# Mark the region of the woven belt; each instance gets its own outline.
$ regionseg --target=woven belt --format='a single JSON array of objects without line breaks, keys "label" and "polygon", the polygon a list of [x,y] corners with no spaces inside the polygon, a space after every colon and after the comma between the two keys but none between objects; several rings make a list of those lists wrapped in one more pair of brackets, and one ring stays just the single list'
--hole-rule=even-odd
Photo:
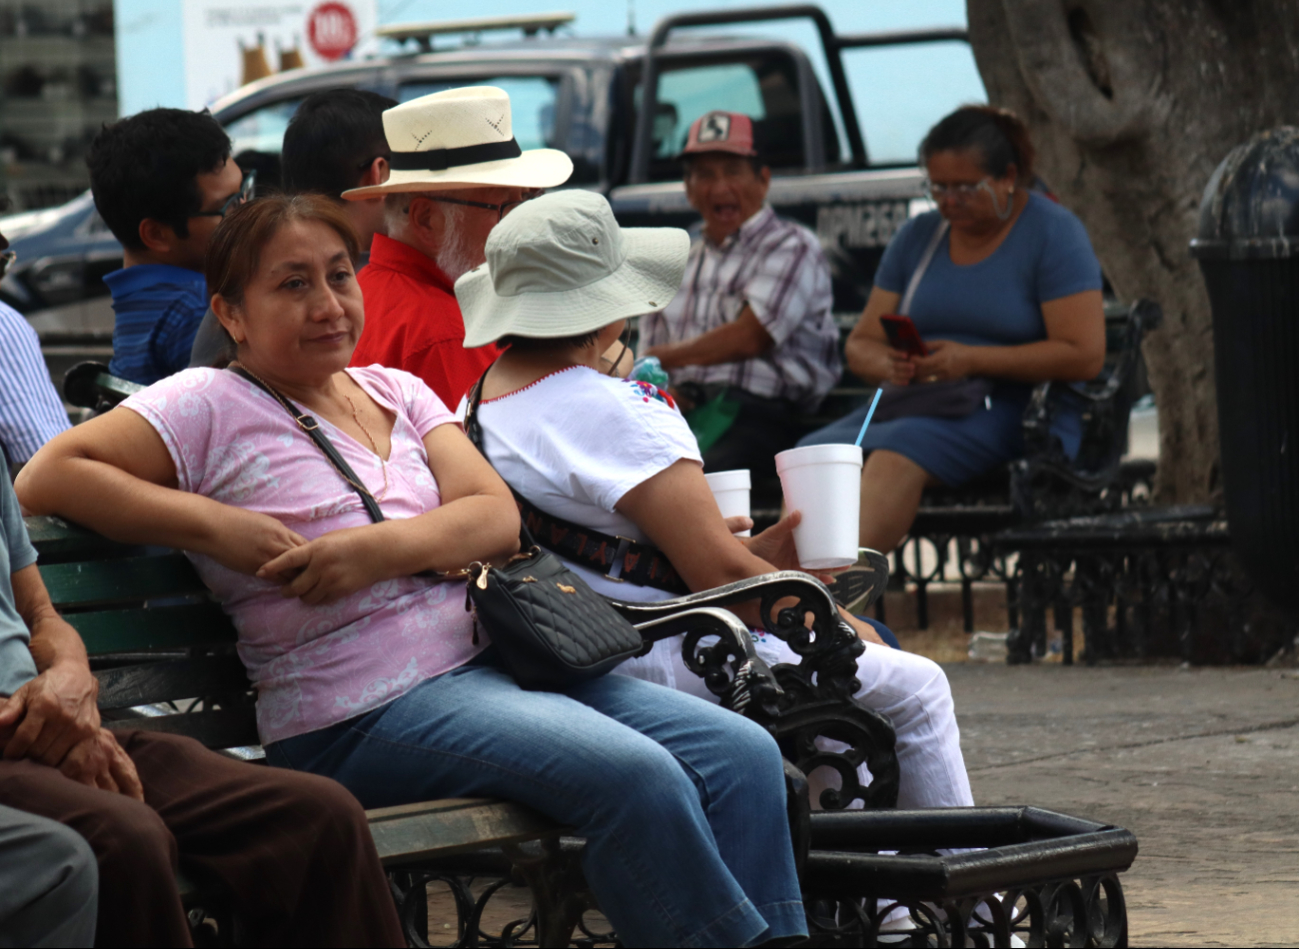
[{"label": "woven belt", "polygon": [[634,541],[625,537],[606,534],[545,513],[515,492],[515,498],[526,527],[540,545],[566,559],[603,575],[608,579],[662,590],[678,595],[691,593],[661,550],[651,544]]}]

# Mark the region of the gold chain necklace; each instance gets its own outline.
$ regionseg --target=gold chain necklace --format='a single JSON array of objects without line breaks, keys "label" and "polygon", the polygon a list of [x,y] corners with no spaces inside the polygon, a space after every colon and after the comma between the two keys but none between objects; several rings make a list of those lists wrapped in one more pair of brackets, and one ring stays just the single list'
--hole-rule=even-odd
[{"label": "gold chain necklace", "polygon": [[[376,442],[368,430],[360,421],[355,405],[346,393],[342,393],[350,406],[353,419],[365,435],[380,462],[384,483],[382,492],[376,497],[362,484],[357,484],[341,470],[338,472],[343,479],[354,488],[372,497],[377,501],[384,499],[389,488],[387,464],[378,451]],[[236,361],[231,367],[237,366],[255,379],[298,420],[299,426],[303,425],[298,411],[272,386],[245,365]],[[326,453],[326,458],[333,467],[333,462]]]},{"label": "gold chain necklace", "polygon": [[365,435],[371,446],[374,453],[379,460],[383,477],[383,489],[375,500],[382,500],[386,497],[389,487],[387,464],[378,450],[376,441],[368,429],[361,421],[356,407],[352,399],[346,393],[342,393],[350,408],[353,420]]}]

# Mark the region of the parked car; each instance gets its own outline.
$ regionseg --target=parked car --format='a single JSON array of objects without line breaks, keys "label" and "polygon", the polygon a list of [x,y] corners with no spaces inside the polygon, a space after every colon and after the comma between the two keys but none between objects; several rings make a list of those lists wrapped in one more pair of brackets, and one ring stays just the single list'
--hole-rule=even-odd
[{"label": "parked car", "polygon": [[[832,264],[836,310],[847,319],[861,310],[883,247],[909,215],[926,205],[915,163],[872,165],[858,123],[842,61],[843,49],[967,41],[962,29],[836,36],[825,14],[817,7],[749,8],[674,16],[659,21],[650,37],[577,38],[553,34],[565,17],[484,20],[484,28],[523,27],[526,39],[433,51],[433,38],[444,30],[436,24],[383,27],[379,32],[398,41],[419,42],[426,51],[288,72],[257,81],[216,102],[211,110],[231,136],[235,155],[256,153],[266,180],[266,163],[275,161],[287,123],[302,100],[315,91],[344,86],[370,89],[401,101],[466,84],[489,84],[504,88],[511,96],[515,137],[524,149],[544,146],[566,150],[575,164],[570,185],[606,193],[625,226],[690,225],[698,219],[687,203],[676,158],[692,122],[707,110],[722,109],[750,114],[774,174],[769,199],[778,212],[814,228]],[[86,194],[62,207],[0,221],[20,258],[0,286],[0,297],[26,314],[41,333],[111,333],[112,315],[101,276],[120,265],[121,253]],[[834,98],[826,97],[809,54],[794,43],[763,38],[679,32],[684,27],[717,26],[790,18],[791,10],[817,27]]]}]

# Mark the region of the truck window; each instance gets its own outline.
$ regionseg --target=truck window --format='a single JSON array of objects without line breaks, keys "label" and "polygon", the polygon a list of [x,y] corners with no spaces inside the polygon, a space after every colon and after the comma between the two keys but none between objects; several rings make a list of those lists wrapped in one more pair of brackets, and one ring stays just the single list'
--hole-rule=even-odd
[{"label": "truck window", "polygon": [[[708,111],[721,110],[743,113],[753,118],[758,146],[773,169],[804,167],[805,159],[800,99],[795,64],[789,56],[776,54],[718,61],[702,64],[694,58],[689,65],[664,62],[660,74],[650,170],[650,180],[669,180],[680,177],[680,164],[674,159],[684,146],[691,124]],[[634,109],[640,110],[640,85],[634,85]]]},{"label": "truck window", "polygon": [[857,112],[871,165],[915,165],[920,140],[937,121],[963,104],[987,102],[987,97],[968,43],[958,41],[944,41],[903,46],[845,49],[844,65],[855,94]]},{"label": "truck window", "polygon": [[282,150],[283,137],[289,121],[304,97],[298,96],[293,98],[281,100],[265,105],[230,122],[225,128],[232,141],[232,156],[248,150],[278,156]]},{"label": "truck window", "polygon": [[399,87],[397,99],[403,102],[426,95],[469,85],[491,85],[502,89],[509,95],[514,136],[523,150],[552,147],[555,135],[555,108],[559,85],[559,78],[536,76],[499,76],[495,77],[421,80],[404,83]]}]

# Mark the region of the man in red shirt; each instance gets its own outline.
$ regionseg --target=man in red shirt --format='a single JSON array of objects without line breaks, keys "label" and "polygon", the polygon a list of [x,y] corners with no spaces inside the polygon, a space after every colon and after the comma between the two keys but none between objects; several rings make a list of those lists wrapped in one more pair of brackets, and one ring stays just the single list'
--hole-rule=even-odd
[{"label": "man in red shirt", "polygon": [[365,301],[366,324],[352,359],[354,367],[376,363],[410,372],[422,378],[451,409],[499,354],[495,344],[472,350],[464,349],[464,323],[453,291],[456,279],[485,261],[485,242],[492,228],[516,205],[569,179],[573,165],[565,153],[552,149],[521,150],[512,134],[509,95],[495,87],[470,87],[439,92],[393,107],[383,113],[385,136],[392,150],[391,175],[385,183],[346,191],[342,197],[353,201],[384,195],[388,235],[375,234],[368,266],[357,275]]}]

